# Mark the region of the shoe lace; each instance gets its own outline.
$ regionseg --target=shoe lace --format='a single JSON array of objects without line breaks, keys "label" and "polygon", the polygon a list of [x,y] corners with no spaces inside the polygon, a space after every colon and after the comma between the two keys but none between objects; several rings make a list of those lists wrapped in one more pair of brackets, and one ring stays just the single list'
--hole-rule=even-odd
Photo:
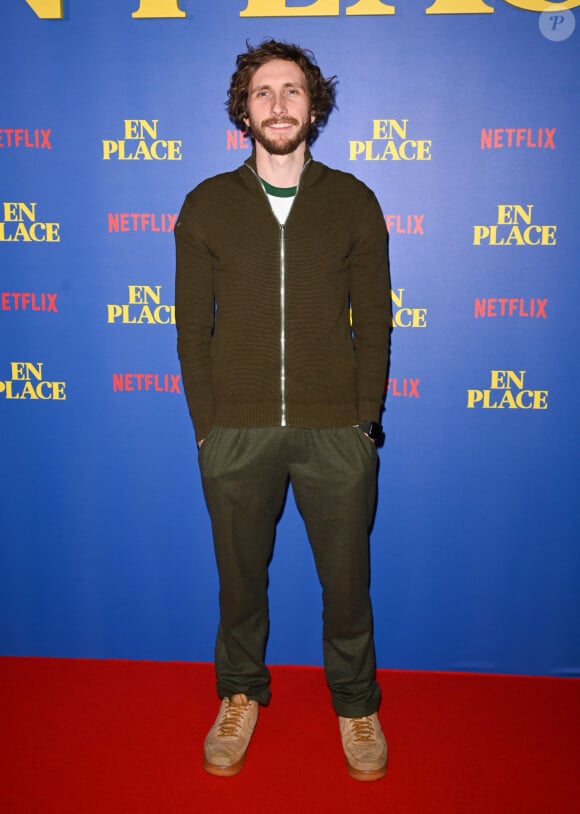
[{"label": "shoe lace", "polygon": [[375,731],[373,721],[370,717],[363,717],[361,718],[357,718],[351,719],[351,725],[354,742],[369,742],[375,740]]},{"label": "shoe lace", "polygon": [[236,735],[242,723],[248,707],[248,703],[242,704],[233,704],[230,699],[226,699],[226,704],[223,717],[218,727],[217,733],[217,737],[232,737]]}]

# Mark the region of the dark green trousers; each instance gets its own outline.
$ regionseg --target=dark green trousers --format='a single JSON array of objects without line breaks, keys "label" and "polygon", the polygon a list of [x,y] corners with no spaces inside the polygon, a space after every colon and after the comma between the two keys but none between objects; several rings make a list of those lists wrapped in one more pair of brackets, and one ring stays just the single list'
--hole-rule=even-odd
[{"label": "dark green trousers", "polygon": [[283,504],[289,478],[298,508],[304,520],[323,591],[323,644],[325,673],[337,715],[360,718],[377,710],[381,694],[375,680],[375,659],[369,591],[369,554],[368,535],[376,497],[376,451],[373,443],[357,428],[315,429],[271,427],[255,429],[229,429],[214,427],[198,451],[203,487],[211,518],[220,586],[220,618],[215,657],[218,694],[222,697],[241,692],[265,705],[270,699],[270,674],[264,662],[269,623],[268,604],[268,564],[272,551],[276,522]]}]

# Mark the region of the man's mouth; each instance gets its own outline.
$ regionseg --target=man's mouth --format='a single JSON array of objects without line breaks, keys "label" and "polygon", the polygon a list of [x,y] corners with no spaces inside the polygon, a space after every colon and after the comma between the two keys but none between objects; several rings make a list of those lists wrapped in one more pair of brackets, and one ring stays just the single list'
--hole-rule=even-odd
[{"label": "man's mouth", "polygon": [[265,128],[270,128],[276,130],[282,130],[286,129],[291,126],[297,126],[298,122],[294,119],[270,119],[263,122],[262,127]]}]

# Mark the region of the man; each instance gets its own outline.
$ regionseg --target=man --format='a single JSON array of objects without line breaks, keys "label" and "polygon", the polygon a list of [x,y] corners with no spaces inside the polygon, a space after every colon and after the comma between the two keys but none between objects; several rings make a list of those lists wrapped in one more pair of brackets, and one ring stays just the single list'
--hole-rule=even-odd
[{"label": "man", "polygon": [[386,773],[387,746],[376,714],[381,695],[376,680],[369,583],[368,535],[376,497],[376,439],[382,432],[379,422],[388,357],[390,308],[385,222],[374,194],[353,176],[331,169],[312,159],[309,147],[334,104],[334,78],[325,79],[307,51],[271,40],[238,56],[229,91],[228,111],[234,123],[252,137],[254,152],[241,168],[204,181],[186,197],[175,230],[177,252],[176,301],[178,348],[185,391],[198,442],[203,488],[211,519],[220,583],[220,620],[215,655],[218,694],[222,700],[219,715],[204,744],[204,766],[209,773],[225,777],[241,771],[260,705],[270,701],[270,676],[264,661],[268,624],[267,573],[276,524],[289,480],[307,530],[323,592],[323,633],[325,673],[337,715],[349,773],[358,780],[376,780]]}]

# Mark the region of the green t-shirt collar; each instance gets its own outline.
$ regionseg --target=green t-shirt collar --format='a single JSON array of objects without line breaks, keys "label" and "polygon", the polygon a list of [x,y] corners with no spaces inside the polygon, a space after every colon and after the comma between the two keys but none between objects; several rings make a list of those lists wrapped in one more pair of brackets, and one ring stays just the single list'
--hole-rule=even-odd
[{"label": "green t-shirt collar", "polygon": [[277,197],[286,198],[296,196],[297,186],[289,187],[277,187],[270,184],[262,178],[260,179],[267,194]]}]

